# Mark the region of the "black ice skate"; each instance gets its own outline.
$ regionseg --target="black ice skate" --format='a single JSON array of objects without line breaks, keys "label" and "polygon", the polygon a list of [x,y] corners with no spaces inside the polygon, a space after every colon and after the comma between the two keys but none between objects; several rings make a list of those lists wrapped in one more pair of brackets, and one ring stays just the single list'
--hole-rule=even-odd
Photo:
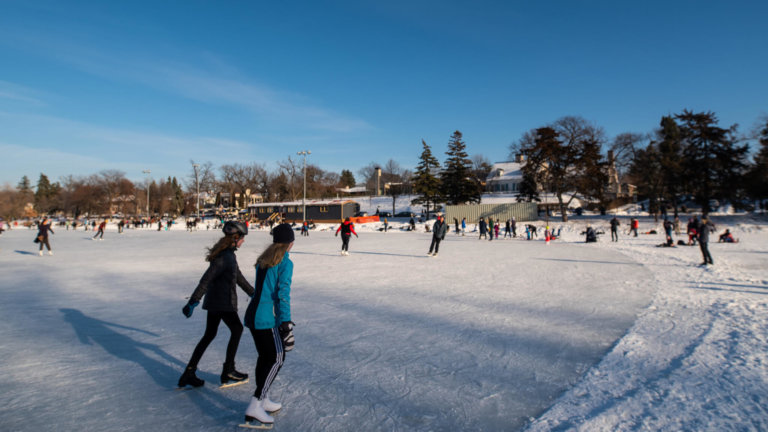
[{"label": "black ice skate", "polygon": [[178,382],[178,387],[183,388],[188,385],[194,387],[200,387],[204,385],[204,380],[198,378],[195,373],[197,368],[187,367]]},{"label": "black ice skate", "polygon": [[241,373],[235,370],[234,365],[229,365],[225,364],[221,376],[221,383],[220,388],[224,388],[236,386],[242,384],[248,383],[248,374]]}]

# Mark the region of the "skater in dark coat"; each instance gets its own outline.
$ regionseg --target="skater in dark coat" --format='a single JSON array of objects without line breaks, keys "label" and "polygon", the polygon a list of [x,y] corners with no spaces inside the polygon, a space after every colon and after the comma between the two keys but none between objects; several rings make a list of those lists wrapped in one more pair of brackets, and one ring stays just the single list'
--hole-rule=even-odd
[{"label": "skater in dark coat", "polygon": [[43,221],[39,223],[38,227],[38,231],[36,239],[40,245],[38,254],[41,256],[43,255],[43,246],[47,247],[48,251],[48,255],[53,255],[49,242],[48,233],[55,234],[51,227],[52,222],[47,217]]},{"label": "skater in dark coat", "polygon": [[614,216],[610,221],[611,237],[612,242],[618,242],[618,227],[620,224],[619,220]]},{"label": "skater in dark coat", "polygon": [[351,222],[349,217],[347,217],[344,222],[340,225],[335,234],[337,237],[341,230],[342,238],[342,248],[341,255],[349,255],[348,249],[350,237],[353,233],[357,237],[359,237],[354,229],[354,224]]},{"label": "skater in dark coat", "polygon": [[478,224],[478,228],[480,233],[479,235],[479,239],[485,238],[487,234],[488,230],[488,226],[484,219],[484,218],[481,217]]},{"label": "skater in dark coat", "polygon": [[445,238],[447,227],[441,213],[437,213],[437,218],[433,226],[432,231],[433,235],[431,244],[429,249],[428,256],[437,256],[440,242]]},{"label": "skater in dark coat", "polygon": [[243,328],[238,314],[236,286],[240,286],[248,296],[253,296],[254,290],[239,270],[235,254],[236,249],[241,247],[248,232],[247,226],[243,223],[229,221],[223,227],[224,236],[210,249],[206,260],[211,263],[182,311],[187,318],[191,317],[194,309],[198,305],[201,298],[205,296],[202,308],[208,311],[205,333],[197,345],[178,384],[179,388],[188,385],[198,387],[203,385],[204,381],[196,377],[195,372],[199,362],[205,351],[216,335],[220,322],[224,321],[231,333],[226,352],[226,357],[221,376],[221,384],[245,382],[249,375],[235,371],[235,358]]},{"label": "skater in dark coat", "polygon": [[273,243],[258,258],[256,264],[256,291],[246,311],[244,322],[252,335],[258,355],[255,373],[256,381],[256,388],[245,413],[245,422],[249,427],[270,426],[275,420],[270,414],[281,409],[281,404],[271,401],[268,396],[269,390],[285,359],[285,353],[293,349],[294,339],[292,329],[294,324],[291,319],[290,294],[293,270],[293,264],[288,255],[294,243],[294,232],[288,224],[280,224],[273,231]]}]

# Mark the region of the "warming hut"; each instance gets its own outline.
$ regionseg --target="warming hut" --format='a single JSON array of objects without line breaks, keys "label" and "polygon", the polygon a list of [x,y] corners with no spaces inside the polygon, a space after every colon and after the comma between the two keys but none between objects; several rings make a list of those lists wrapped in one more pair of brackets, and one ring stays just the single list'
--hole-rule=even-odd
[{"label": "warming hut", "polygon": [[[352,217],[359,211],[360,206],[357,202],[350,200],[306,200],[306,220],[318,223],[337,223],[342,221],[347,217]],[[248,209],[251,217],[260,220],[267,220],[273,215],[279,215],[285,222],[301,222],[303,219],[303,208],[301,200],[292,202],[270,203],[259,203],[249,205]]]}]

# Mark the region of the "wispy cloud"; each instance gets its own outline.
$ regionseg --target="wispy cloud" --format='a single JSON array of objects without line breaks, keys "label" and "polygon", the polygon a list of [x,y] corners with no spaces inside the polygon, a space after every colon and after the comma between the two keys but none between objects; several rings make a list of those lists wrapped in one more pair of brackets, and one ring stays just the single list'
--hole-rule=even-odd
[{"label": "wispy cloud", "polygon": [[371,125],[364,120],[323,106],[322,102],[314,101],[311,97],[275,87],[261,82],[253,76],[209,53],[198,54],[194,62],[169,60],[173,56],[149,57],[143,52],[136,53],[115,51],[105,52],[67,41],[58,40],[41,35],[16,34],[15,43],[26,47],[84,72],[111,80],[137,82],[154,89],[209,104],[226,104],[247,110],[265,121],[309,129],[339,132],[351,132],[370,129]]},{"label": "wispy cloud", "polygon": [[28,105],[37,106],[42,106],[46,105],[40,97],[39,92],[24,86],[6,81],[0,80],[0,99],[4,99],[16,102],[20,102]]}]

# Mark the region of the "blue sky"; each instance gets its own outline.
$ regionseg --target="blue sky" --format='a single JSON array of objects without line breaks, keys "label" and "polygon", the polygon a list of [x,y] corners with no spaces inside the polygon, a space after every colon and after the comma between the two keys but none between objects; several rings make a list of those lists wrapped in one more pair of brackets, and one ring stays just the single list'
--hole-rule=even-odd
[{"label": "blue sky", "polygon": [[310,149],[309,161],[328,171],[352,170],[393,159],[405,168],[415,168],[424,138],[442,162],[448,139],[455,129],[463,132],[469,154],[481,154],[494,162],[508,159],[508,146],[526,131],[568,115],[579,115],[604,128],[610,138],[622,132],[651,132],[662,116],[689,110],[716,112],[723,127],[738,123],[742,133],[752,129],[768,112],[768,29],[768,1],[548,1],[287,1],[64,1],[0,0],[0,184],[15,185],[24,174],[35,183],[41,172],[56,180],[65,175],[86,176],[108,168],[124,171],[129,179],[141,181],[143,169],[151,169],[153,178],[186,177],[191,172],[190,160],[220,164],[259,162],[270,168],[301,150]]}]

